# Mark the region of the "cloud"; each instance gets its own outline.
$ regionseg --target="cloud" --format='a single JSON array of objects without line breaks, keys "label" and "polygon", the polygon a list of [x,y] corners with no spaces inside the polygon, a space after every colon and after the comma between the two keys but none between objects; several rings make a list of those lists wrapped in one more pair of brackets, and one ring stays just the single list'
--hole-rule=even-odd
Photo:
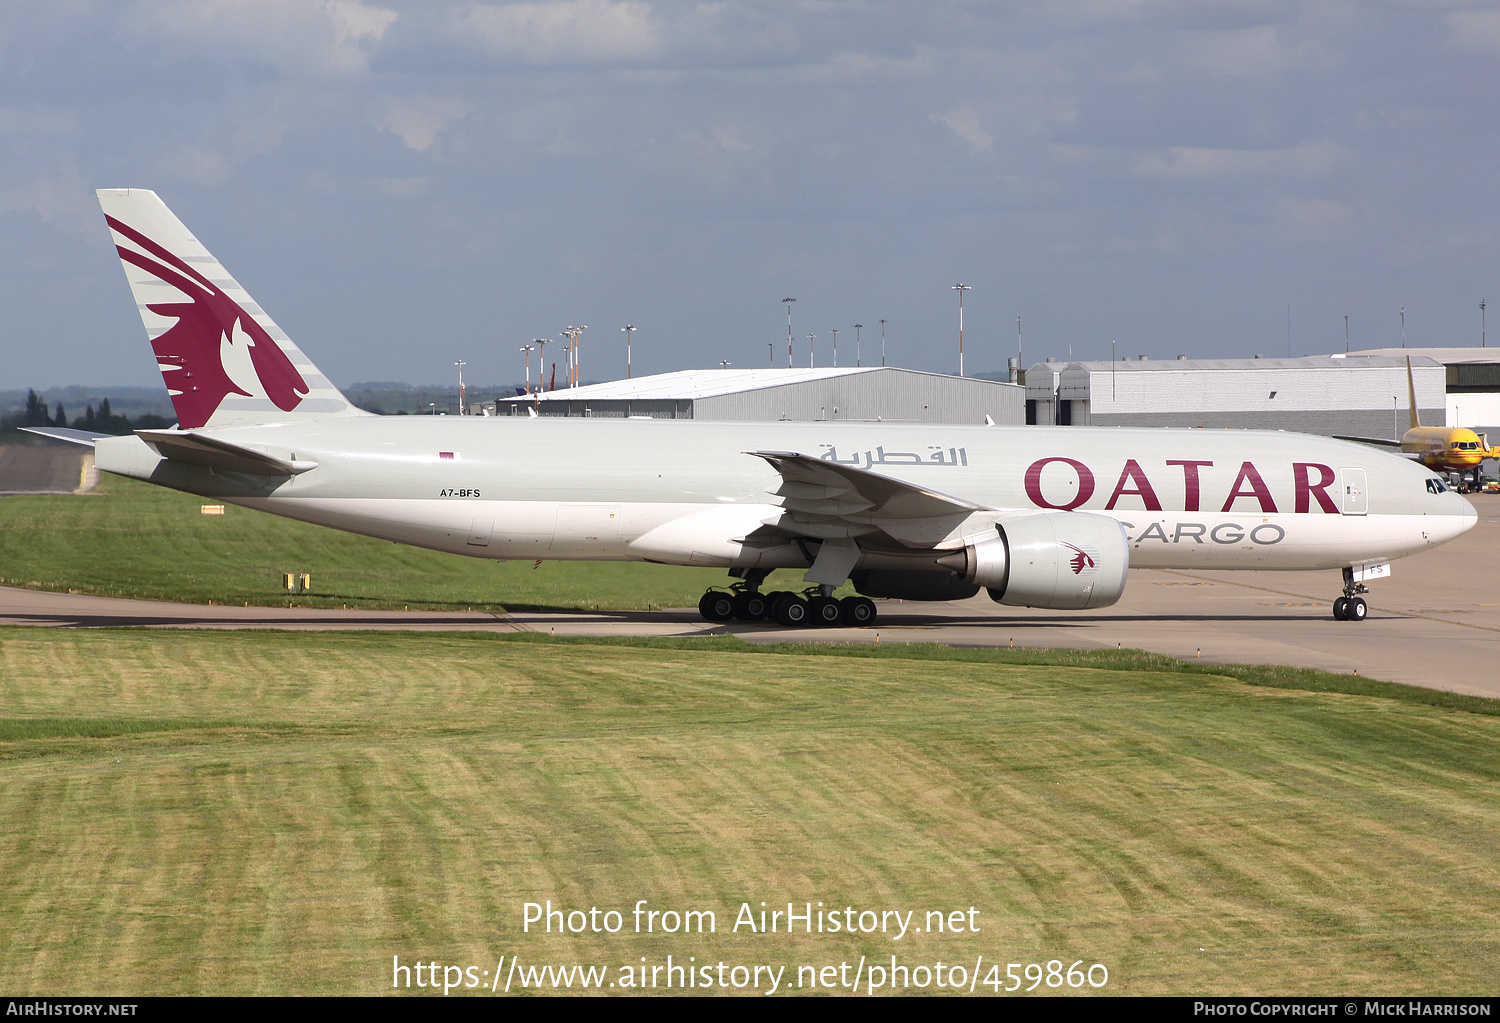
[{"label": "cloud", "polygon": [[159,161],[158,171],[197,185],[212,186],[223,186],[229,179],[233,163],[223,152],[198,146],[193,146],[162,155]]},{"label": "cloud", "polygon": [[388,177],[379,177],[373,180],[374,187],[380,194],[393,199],[404,199],[417,198],[427,194],[431,187],[432,181],[427,177],[394,178]]},{"label": "cloud", "polygon": [[157,46],[163,35],[243,59],[250,57],[267,61],[282,73],[296,78],[311,75],[347,76],[366,72],[370,54],[396,19],[397,12],[355,0],[197,0],[145,0],[136,16],[126,22]]},{"label": "cloud", "polygon": [[984,130],[972,109],[960,108],[943,115],[932,115],[932,120],[944,124],[958,136],[968,142],[974,153],[993,151],[994,136]]},{"label": "cloud", "polygon": [[1259,26],[1226,31],[1200,32],[1187,33],[1184,43],[1190,63],[1214,74],[1243,79],[1272,76],[1316,62],[1327,64],[1334,58],[1317,42],[1306,38],[1291,42],[1285,41],[1275,26]]},{"label": "cloud", "polygon": [[1299,237],[1317,240],[1334,240],[1343,237],[1355,219],[1353,210],[1343,201],[1328,199],[1309,199],[1305,200],[1283,199],[1277,203],[1273,213],[1273,220],[1278,226]]},{"label": "cloud", "polygon": [[1459,50],[1500,54],[1500,10],[1468,10],[1451,12],[1446,17],[1449,34],[1448,44]]},{"label": "cloud", "polygon": [[1172,147],[1160,153],[1141,156],[1131,169],[1134,176],[1152,179],[1208,179],[1258,177],[1319,177],[1329,175],[1347,159],[1347,152],[1334,142],[1319,140],[1284,149],[1241,149]]},{"label": "cloud", "polygon": [[1170,255],[1177,253],[1180,248],[1178,235],[1170,227],[1160,226],[1140,236],[1115,236],[1104,239],[1096,245],[1099,252],[1123,256]]},{"label": "cloud", "polygon": [[99,219],[89,184],[71,163],[50,162],[41,166],[25,168],[20,174],[0,173],[0,213],[28,212],[75,235],[92,241],[97,239]]},{"label": "cloud", "polygon": [[387,114],[377,122],[377,126],[388,130],[399,136],[408,148],[423,153],[432,146],[438,133],[448,124],[462,117],[472,109],[469,103],[453,98],[434,97],[416,97],[393,102]]},{"label": "cloud", "polygon": [[53,136],[74,134],[78,127],[78,120],[75,112],[51,107],[9,107],[0,107],[0,136],[23,135],[38,135]]},{"label": "cloud", "polygon": [[[1215,0],[1211,4],[1198,0],[1074,0],[1070,3],[1047,5],[1044,15],[1051,23],[1085,29],[1115,29],[1123,25],[1170,32],[1189,29],[1218,30],[1241,28],[1260,25],[1294,16],[1305,0]],[[1331,0],[1321,0],[1325,7]]]},{"label": "cloud", "polygon": [[751,144],[740,138],[739,131],[735,126],[720,126],[711,132],[712,138],[721,149],[737,151],[748,151],[754,148]]},{"label": "cloud", "polygon": [[499,5],[475,4],[459,20],[456,27],[469,41],[494,54],[540,64],[585,61],[630,61],[654,58],[662,52],[663,41],[650,4],[636,0],[560,0],[556,2],[528,2]]}]

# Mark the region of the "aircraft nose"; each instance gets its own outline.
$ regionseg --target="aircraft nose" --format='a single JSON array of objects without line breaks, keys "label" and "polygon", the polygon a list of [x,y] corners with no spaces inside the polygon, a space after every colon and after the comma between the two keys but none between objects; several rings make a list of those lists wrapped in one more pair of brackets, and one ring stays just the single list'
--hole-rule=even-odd
[{"label": "aircraft nose", "polygon": [[1454,495],[1462,504],[1462,508],[1458,509],[1461,520],[1461,524],[1458,533],[1466,532],[1474,526],[1478,520],[1477,510],[1469,500],[1459,495]]},{"label": "aircraft nose", "polygon": [[1450,512],[1439,520],[1442,524],[1436,531],[1434,542],[1442,543],[1457,537],[1474,527],[1478,520],[1477,510],[1470,501],[1461,495],[1454,493],[1445,495],[1449,500]]}]

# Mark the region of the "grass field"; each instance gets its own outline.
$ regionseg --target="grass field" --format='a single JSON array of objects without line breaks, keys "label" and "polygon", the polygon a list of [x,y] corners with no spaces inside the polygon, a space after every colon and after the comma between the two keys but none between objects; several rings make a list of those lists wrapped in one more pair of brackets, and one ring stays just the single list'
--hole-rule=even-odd
[{"label": "grass field", "polygon": [[[23,496],[0,499],[0,584],[40,589],[193,603],[278,604],[288,599],[282,584],[283,573],[311,573],[314,591],[294,597],[299,606],[327,607],[516,610],[539,609],[630,609],[695,606],[706,588],[730,581],[725,570],[613,562],[496,562],[408,547],[229,506],[221,517],[201,515],[204,499],[108,475],[91,496]],[[771,585],[800,585],[801,572],[776,572]]]},{"label": "grass field", "polygon": [[[492,970],[502,954],[528,964],[638,966],[666,960],[784,965],[794,991],[797,966],[871,963],[1104,963],[1111,993],[1493,993],[1500,908],[1500,717],[1495,703],[1292,669],[1201,668],[1134,652],[952,651],[925,647],[755,648],[733,640],[596,642],[470,634],[0,630],[0,967],[8,994],[379,993],[390,991],[392,958]],[[976,934],[731,934],[740,904],[889,910],[978,910]],[[522,934],[522,903],[551,900],[557,907],[624,911],[621,934]],[[658,909],[716,911],[716,934],[632,934],[629,910],[642,898]]]}]

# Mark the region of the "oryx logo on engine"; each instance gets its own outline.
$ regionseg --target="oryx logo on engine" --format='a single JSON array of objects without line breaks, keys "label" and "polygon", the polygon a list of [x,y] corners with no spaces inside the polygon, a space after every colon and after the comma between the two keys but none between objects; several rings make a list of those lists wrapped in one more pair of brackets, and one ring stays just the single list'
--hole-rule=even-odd
[{"label": "oryx logo on engine", "polygon": [[1075,552],[1070,562],[1070,567],[1075,575],[1080,575],[1085,568],[1093,569],[1097,567],[1094,557],[1083,549],[1073,544],[1064,542],[1062,545]]}]

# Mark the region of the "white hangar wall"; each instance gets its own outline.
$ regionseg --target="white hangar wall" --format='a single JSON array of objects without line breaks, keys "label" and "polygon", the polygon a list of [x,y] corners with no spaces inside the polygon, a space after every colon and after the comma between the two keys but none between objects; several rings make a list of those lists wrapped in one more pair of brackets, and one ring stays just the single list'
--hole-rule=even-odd
[{"label": "white hangar wall", "polygon": [[[1027,420],[1072,425],[1276,429],[1332,436],[1337,434],[1397,438],[1410,426],[1406,359],[1389,358],[1312,358],[1290,359],[1198,360],[1051,363],[1027,371],[1027,403],[1036,402]],[[1430,358],[1411,359],[1417,404],[1424,425],[1446,425],[1445,367]]]},{"label": "white hangar wall", "polygon": [[1343,358],[1355,361],[1373,357],[1378,358],[1426,357],[1444,365],[1446,372],[1447,410],[1447,425],[1494,430],[1500,429],[1500,350],[1483,347],[1431,347],[1416,349],[1384,348],[1347,353]]}]

